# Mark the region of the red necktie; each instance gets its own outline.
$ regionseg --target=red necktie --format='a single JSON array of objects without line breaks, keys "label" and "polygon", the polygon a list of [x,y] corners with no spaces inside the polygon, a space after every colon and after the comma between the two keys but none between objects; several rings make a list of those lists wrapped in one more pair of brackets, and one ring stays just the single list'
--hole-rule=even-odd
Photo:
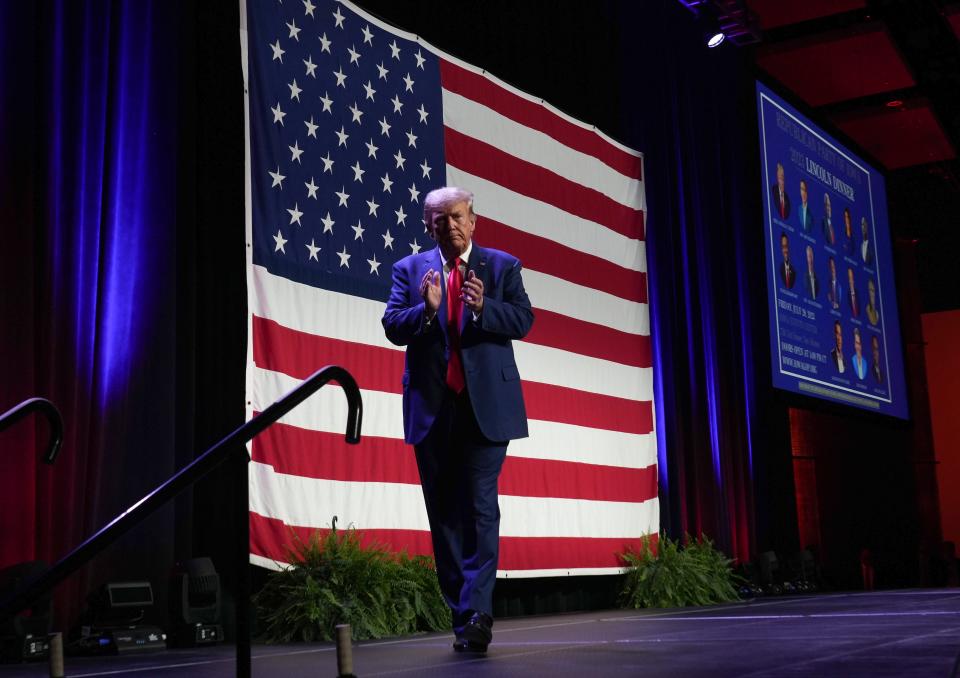
[{"label": "red necktie", "polygon": [[446,383],[455,393],[459,393],[465,388],[465,379],[460,349],[460,329],[463,305],[461,299],[462,275],[460,269],[461,260],[457,257],[452,263],[447,283],[447,301],[448,335],[451,350],[447,368]]}]

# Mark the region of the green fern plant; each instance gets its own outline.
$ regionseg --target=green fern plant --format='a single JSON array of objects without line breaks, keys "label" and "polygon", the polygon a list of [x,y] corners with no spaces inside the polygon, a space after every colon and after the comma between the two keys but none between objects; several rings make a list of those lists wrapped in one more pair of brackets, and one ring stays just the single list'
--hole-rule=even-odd
[{"label": "green fern plant", "polygon": [[685,534],[685,546],[661,534],[655,547],[648,538],[643,540],[638,550],[629,549],[619,557],[629,566],[620,595],[620,605],[629,608],[657,608],[715,604],[739,600],[735,585],[739,580],[730,567],[733,562],[713,546],[713,542],[704,536],[694,539]]},{"label": "green fern plant", "polygon": [[450,613],[441,595],[432,558],[392,553],[379,545],[362,547],[356,530],[334,530],[322,536],[317,530],[305,542],[293,533],[293,546],[287,546],[290,567],[270,574],[266,583],[254,599],[263,628],[262,639],[268,643],[305,642],[334,639],[336,624],[351,624],[353,639],[357,640],[449,629],[451,625]]}]

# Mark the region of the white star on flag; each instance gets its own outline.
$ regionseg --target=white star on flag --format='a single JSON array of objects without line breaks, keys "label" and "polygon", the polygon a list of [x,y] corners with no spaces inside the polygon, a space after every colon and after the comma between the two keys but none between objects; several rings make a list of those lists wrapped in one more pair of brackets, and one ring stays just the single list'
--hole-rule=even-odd
[{"label": "white star on flag", "polygon": [[268,171],[273,180],[271,188],[279,186],[282,191],[282,182],[286,177],[280,173],[279,164],[276,172]]},{"label": "white star on flag", "polygon": [[295,20],[286,24],[289,29],[289,33],[288,38],[296,39],[299,43],[299,33],[302,29],[296,27]]},{"label": "white star on flag", "polygon": [[314,177],[311,177],[310,181],[304,183],[308,191],[308,198],[312,198],[317,201],[317,191],[319,187],[314,181]]},{"label": "white star on flag", "polygon": [[352,121],[358,124],[362,124],[361,121],[361,116],[363,115],[363,111],[358,108],[356,101],[352,106],[348,107],[351,112],[352,117]]},{"label": "white star on flag", "polygon": [[354,181],[362,183],[362,175],[366,172],[360,166],[359,161],[357,161],[354,166],[351,167],[354,173]]},{"label": "white star on flag", "polygon": [[323,96],[319,97],[323,105],[323,112],[327,112],[332,114],[332,108],[331,108],[333,101],[329,96],[326,91]]},{"label": "white star on flag", "polygon": [[331,216],[328,210],[326,214],[321,221],[324,226],[323,232],[325,233],[329,232],[332,233],[335,222],[331,217]]},{"label": "white star on flag", "polygon": [[289,241],[284,239],[280,230],[278,230],[277,234],[274,238],[276,244],[275,251],[280,251],[285,253],[284,245]]},{"label": "white star on flag", "polygon": [[300,219],[303,215],[303,212],[300,211],[296,202],[293,209],[288,208],[287,210],[291,217],[290,220],[290,224],[297,223],[298,225],[302,225]]},{"label": "white star on flag", "polygon": [[333,173],[333,168],[335,161],[330,158],[330,154],[328,150],[325,156],[321,157],[321,161],[325,164],[323,169],[324,173],[328,172]]},{"label": "white star on flag", "polygon": [[287,85],[290,90],[290,100],[295,99],[299,102],[300,100],[299,95],[303,90],[297,85],[296,79]]},{"label": "white star on flag", "polygon": [[363,234],[365,230],[362,226],[361,222],[358,221],[356,225],[352,226],[351,227],[355,234],[354,240],[360,239],[362,242],[363,238]]},{"label": "white star on flag", "polygon": [[292,154],[291,162],[295,161],[302,164],[301,160],[301,156],[304,151],[298,147],[298,142],[295,141],[294,145],[288,147]]}]

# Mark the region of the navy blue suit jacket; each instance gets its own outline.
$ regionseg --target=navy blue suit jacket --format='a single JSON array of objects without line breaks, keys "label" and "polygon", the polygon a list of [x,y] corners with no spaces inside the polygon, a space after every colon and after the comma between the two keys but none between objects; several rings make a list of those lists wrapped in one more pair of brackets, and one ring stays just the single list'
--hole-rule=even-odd
[{"label": "navy blue suit jacket", "polygon": [[[469,309],[464,308],[461,336],[461,353],[468,390],[478,425],[484,436],[493,441],[505,441],[528,436],[527,422],[520,381],[511,341],[525,337],[533,322],[533,312],[522,282],[520,261],[499,250],[480,247],[474,242],[467,266],[483,281],[484,303],[480,317],[475,321]],[[402,379],[405,441],[417,445],[428,433],[443,402],[448,355],[446,280],[442,283],[443,295],[437,315],[429,324],[425,322],[425,304],[419,292],[420,281],[430,268],[443,274],[443,265],[438,248],[403,258],[394,265],[391,292],[382,322],[387,338],[394,344],[407,346],[405,368]]]}]

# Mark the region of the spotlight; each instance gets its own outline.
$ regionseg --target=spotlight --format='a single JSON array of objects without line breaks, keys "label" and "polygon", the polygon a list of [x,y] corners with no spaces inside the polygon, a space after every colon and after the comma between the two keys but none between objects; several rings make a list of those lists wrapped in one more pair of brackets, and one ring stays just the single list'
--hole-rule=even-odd
[{"label": "spotlight", "polygon": [[707,48],[715,48],[724,42],[726,36],[723,32],[718,30],[718,31],[711,33],[713,34],[708,33],[706,44]]}]

